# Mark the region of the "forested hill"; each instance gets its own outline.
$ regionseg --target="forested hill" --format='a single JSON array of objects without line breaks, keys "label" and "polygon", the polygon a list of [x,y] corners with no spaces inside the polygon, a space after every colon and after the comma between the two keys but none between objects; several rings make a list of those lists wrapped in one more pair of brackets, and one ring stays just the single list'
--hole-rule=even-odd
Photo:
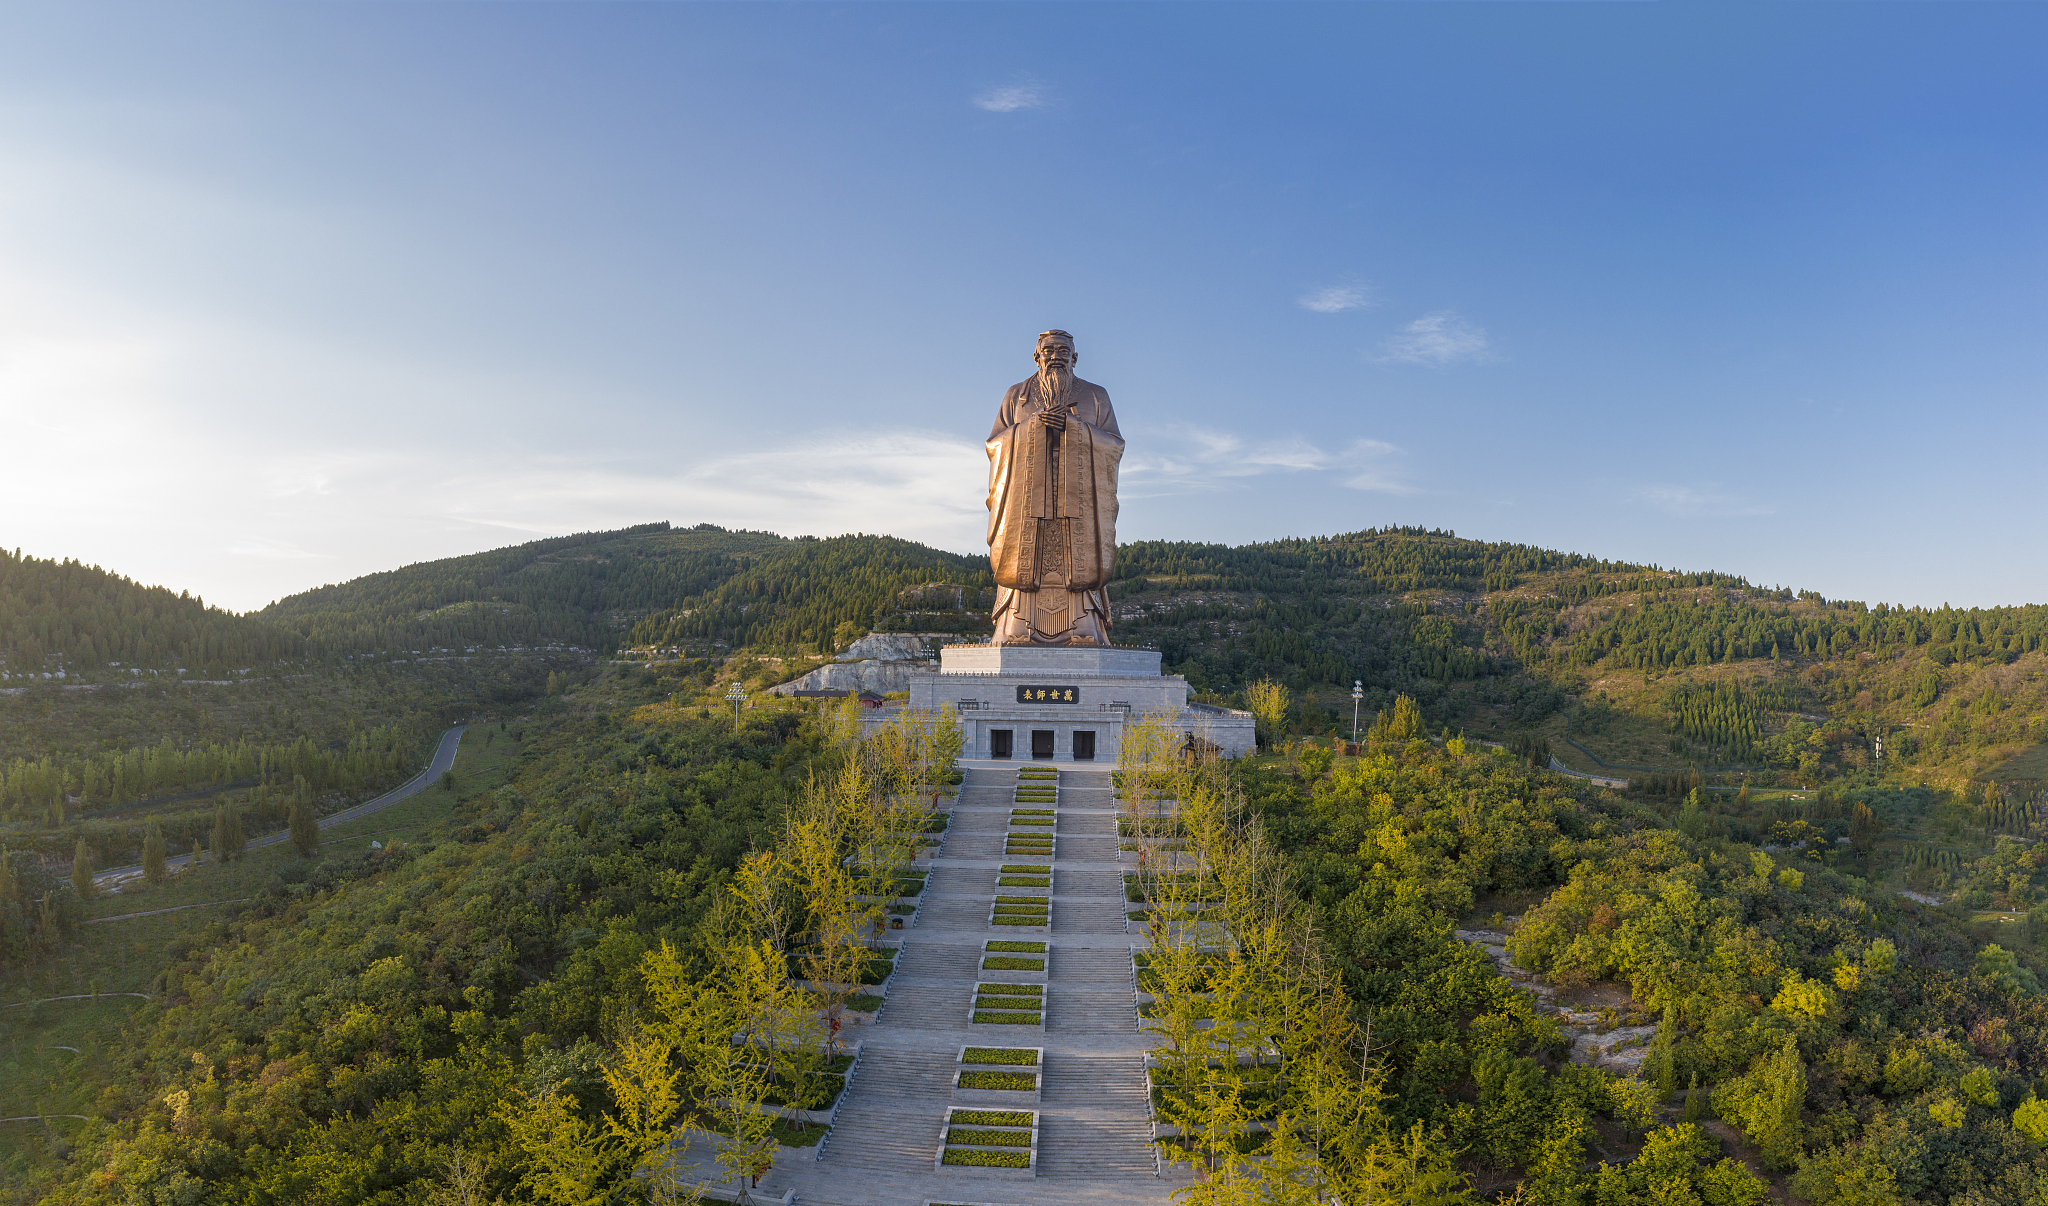
[{"label": "forested hill", "polygon": [[1429,721],[1507,738],[1540,729],[1580,769],[1664,772],[1695,766],[1779,767],[1801,779],[1868,768],[1878,740],[1919,765],[1983,774],[2048,737],[2048,605],[1978,609],[1902,607],[1826,598],[1811,590],[1759,586],[1728,573],[1674,571],[1508,544],[1461,540],[1448,531],[1391,528],[1243,546],[1145,542],[1122,546],[1112,590],[1117,640],[1149,643],[1201,689],[1228,697],[1255,679],[1274,678],[1296,691],[1299,726],[1349,729],[1351,682],[1362,681],[1366,719],[1403,692],[1419,700]]},{"label": "forested hill", "polygon": [[67,677],[115,668],[189,669],[210,675],[226,668],[299,656],[307,649],[304,636],[270,623],[207,606],[202,599],[148,585],[72,560],[45,560],[0,549],[0,669],[10,681],[62,671]]},{"label": "forested hill", "polygon": [[349,653],[561,643],[608,651],[625,641],[671,645],[828,644],[842,623],[865,631],[886,626],[906,606],[924,606],[906,588],[937,582],[960,585],[941,609],[948,615],[917,617],[928,630],[959,630],[987,576],[985,562],[878,535],[787,539],[767,532],[729,531],[707,524],[677,531],[665,522],[558,538],[404,567],[288,597],[257,613],[327,651]]}]

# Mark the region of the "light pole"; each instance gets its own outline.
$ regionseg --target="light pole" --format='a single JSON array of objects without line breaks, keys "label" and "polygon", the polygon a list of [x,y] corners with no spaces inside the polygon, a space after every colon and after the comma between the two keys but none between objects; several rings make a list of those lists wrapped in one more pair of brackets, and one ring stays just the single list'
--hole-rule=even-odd
[{"label": "light pole", "polygon": [[1359,708],[1363,693],[1361,680],[1355,680],[1351,694],[1354,704],[1354,723],[1353,744],[1356,745],[1358,740],[1359,716]]},{"label": "light pole", "polygon": [[733,704],[734,714],[734,732],[736,737],[739,731],[739,718],[740,705],[747,697],[742,685],[736,680],[724,697]]}]

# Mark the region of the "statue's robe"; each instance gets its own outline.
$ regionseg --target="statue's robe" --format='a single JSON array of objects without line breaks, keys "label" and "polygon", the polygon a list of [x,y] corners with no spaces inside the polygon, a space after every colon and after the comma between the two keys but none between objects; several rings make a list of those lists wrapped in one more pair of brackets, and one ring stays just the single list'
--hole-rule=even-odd
[{"label": "statue's robe", "polygon": [[998,592],[995,610],[996,644],[1106,644],[1110,619],[1106,589],[1114,566],[1118,471],[1124,446],[1106,390],[1076,377],[1056,404],[1068,414],[1064,431],[1052,431],[1036,418],[1046,405],[1035,377],[1008,389],[986,444],[990,465],[988,542]]}]

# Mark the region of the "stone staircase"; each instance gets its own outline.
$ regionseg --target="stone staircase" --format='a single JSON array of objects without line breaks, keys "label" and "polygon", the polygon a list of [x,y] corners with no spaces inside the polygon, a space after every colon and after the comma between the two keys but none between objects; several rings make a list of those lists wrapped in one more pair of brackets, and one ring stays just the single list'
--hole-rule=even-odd
[{"label": "stone staircase", "polygon": [[[900,986],[893,985],[887,997],[881,1024],[891,1027],[908,1027],[922,1029],[953,1029],[966,1027],[971,988],[964,984],[907,984]],[[1126,1013],[1130,1007],[1128,996],[1125,1001]]]},{"label": "stone staircase", "polygon": [[897,1173],[928,1172],[938,1140],[939,1127],[950,1099],[950,1080],[956,1063],[951,1052],[888,1051],[871,1049],[865,1052],[820,1162],[824,1167]]},{"label": "stone staircase", "polygon": [[986,927],[990,906],[988,896],[974,897],[952,897],[930,900],[923,905],[918,917],[918,925],[922,928],[977,929]]},{"label": "stone staircase", "polygon": [[1131,953],[1129,947],[1101,948],[1061,946],[1052,982],[1062,985],[1087,985],[1093,987],[1117,984],[1127,994],[1131,990],[1132,970]]},{"label": "stone staircase", "polygon": [[1077,900],[1062,898],[1055,901],[1053,908],[1053,933],[1065,936],[1096,934],[1122,934],[1126,932],[1126,913],[1118,904],[1094,899]]},{"label": "stone staircase", "polygon": [[1080,1032],[1129,1031],[1135,1029],[1136,1017],[1132,994],[1126,990],[1086,988],[1053,985],[1048,988],[1046,1020],[1047,1032]]},{"label": "stone staircase", "polygon": [[897,970],[892,978],[890,992],[892,996],[907,983],[921,981],[970,982],[978,977],[981,952],[979,944],[933,943],[907,943],[897,958]]},{"label": "stone staircase", "polygon": [[1040,1138],[1039,1173],[1040,1177],[1150,1177],[1156,1169],[1149,1143],[1149,1126],[1142,1073],[1136,1057],[1068,1055],[1048,1062],[1044,1078]]}]

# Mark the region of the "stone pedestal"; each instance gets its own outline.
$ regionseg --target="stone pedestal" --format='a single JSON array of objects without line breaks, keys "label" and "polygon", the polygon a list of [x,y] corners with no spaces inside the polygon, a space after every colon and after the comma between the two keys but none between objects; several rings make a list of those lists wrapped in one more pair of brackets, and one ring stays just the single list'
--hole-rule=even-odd
[{"label": "stone pedestal", "polygon": [[966,758],[1034,762],[1115,763],[1126,722],[1153,715],[1234,757],[1254,749],[1254,726],[1250,713],[1190,703],[1186,679],[1162,674],[1158,651],[1131,648],[955,645],[941,649],[939,670],[911,675],[908,706],[920,709],[956,708],[967,737]]}]

